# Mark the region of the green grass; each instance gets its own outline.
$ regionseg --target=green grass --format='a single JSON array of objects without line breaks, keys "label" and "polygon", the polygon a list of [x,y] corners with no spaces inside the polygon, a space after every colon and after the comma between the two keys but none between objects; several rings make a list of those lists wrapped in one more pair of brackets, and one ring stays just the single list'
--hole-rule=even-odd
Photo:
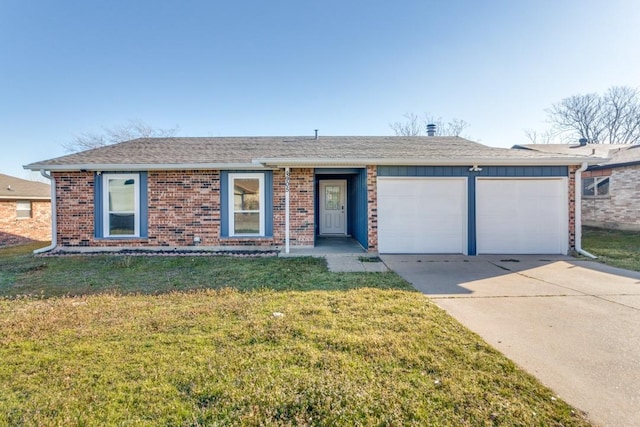
[{"label": "green grass", "polygon": [[631,270],[640,271],[640,232],[616,230],[609,230],[587,227],[583,227],[582,246],[584,249],[598,257],[597,261],[617,267]]},{"label": "green grass", "polygon": [[550,391],[418,293],[394,273],[333,274],[326,270],[323,260],[307,259],[196,257],[91,257],[35,258],[14,249],[0,249],[0,293],[6,296],[0,303],[0,425],[79,426],[125,425],[129,426],[278,425],[421,425],[581,426],[589,424]]}]

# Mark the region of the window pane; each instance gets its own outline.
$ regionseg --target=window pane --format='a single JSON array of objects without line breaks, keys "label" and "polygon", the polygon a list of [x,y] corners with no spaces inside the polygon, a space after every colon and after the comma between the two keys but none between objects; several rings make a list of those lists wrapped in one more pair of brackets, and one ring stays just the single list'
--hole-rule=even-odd
[{"label": "window pane", "polygon": [[113,214],[113,213],[109,215],[109,235],[135,235],[135,216],[133,213],[129,214]]},{"label": "window pane", "polygon": [[330,210],[340,210],[340,186],[327,185],[325,188],[325,209]]},{"label": "window pane", "polygon": [[594,178],[584,178],[583,181],[583,193],[581,193],[585,196],[593,196],[595,195],[594,190]]},{"label": "window pane", "polygon": [[135,211],[135,180],[131,179],[109,179],[109,211],[118,211],[131,212]]},{"label": "window pane", "polygon": [[234,213],[234,234],[259,234],[260,230],[260,218],[259,213]]},{"label": "window pane", "polygon": [[16,217],[19,218],[30,218],[31,216],[31,202],[29,201],[17,201],[16,204]]},{"label": "window pane", "polygon": [[608,177],[606,178],[601,178],[601,179],[597,181],[597,195],[608,195],[609,191],[609,179]]},{"label": "window pane", "polygon": [[259,210],[260,208],[259,179],[239,179],[234,180],[234,211]]}]

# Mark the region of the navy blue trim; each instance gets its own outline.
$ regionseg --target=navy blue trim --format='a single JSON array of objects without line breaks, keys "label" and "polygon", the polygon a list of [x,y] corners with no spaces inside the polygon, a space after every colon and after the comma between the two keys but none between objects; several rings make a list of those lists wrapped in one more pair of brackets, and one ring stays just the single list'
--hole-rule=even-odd
[{"label": "navy blue trim", "polygon": [[140,202],[139,211],[140,217],[139,232],[141,238],[148,238],[148,176],[147,172],[139,172],[139,204]]},{"label": "navy blue trim", "polygon": [[359,174],[362,168],[316,168],[314,172],[316,176],[317,175],[350,175]]},{"label": "navy blue trim", "polygon": [[467,251],[468,255],[477,255],[476,232],[476,179],[473,177],[468,177],[467,180],[467,209],[467,236],[468,240]]},{"label": "navy blue trim", "polygon": [[264,173],[265,209],[265,237],[273,237],[273,210],[274,212],[273,203],[273,171],[266,171],[262,173]]},{"label": "navy blue trim", "polygon": [[109,175],[116,174],[138,174],[139,196],[139,233],[140,237],[105,237],[103,220],[104,214],[103,191],[104,193],[102,174],[94,173],[94,237],[100,239],[117,239],[122,240],[144,238],[148,238],[148,172],[119,171],[115,172],[108,172]]},{"label": "navy blue trim", "polygon": [[243,238],[250,239],[269,238],[273,237],[274,192],[273,183],[273,171],[259,171],[261,172],[242,170],[224,170],[220,172],[220,218],[221,230],[220,228],[221,237],[230,237],[229,222],[229,173],[260,174],[264,174],[265,210],[265,222],[265,236],[234,236],[234,238]]},{"label": "navy blue trim", "polygon": [[481,166],[481,171],[475,172],[469,171],[471,166],[378,166],[378,176],[431,177],[429,176],[437,177],[568,177],[568,166]]}]

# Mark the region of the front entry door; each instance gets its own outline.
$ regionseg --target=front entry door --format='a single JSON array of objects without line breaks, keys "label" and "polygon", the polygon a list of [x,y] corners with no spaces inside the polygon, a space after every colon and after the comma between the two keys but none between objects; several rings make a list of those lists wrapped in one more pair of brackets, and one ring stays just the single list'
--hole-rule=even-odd
[{"label": "front entry door", "polygon": [[322,180],[319,185],[320,196],[319,198],[320,210],[320,222],[319,231],[321,235],[328,235],[333,234],[346,235],[347,231],[346,224],[346,180]]}]

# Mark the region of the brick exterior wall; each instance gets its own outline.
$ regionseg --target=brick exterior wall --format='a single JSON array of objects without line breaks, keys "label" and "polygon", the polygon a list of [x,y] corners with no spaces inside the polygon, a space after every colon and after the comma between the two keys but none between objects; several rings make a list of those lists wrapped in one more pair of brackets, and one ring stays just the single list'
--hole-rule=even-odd
[{"label": "brick exterior wall", "polygon": [[[314,185],[314,172],[312,168],[290,169],[290,246],[313,246],[315,238]],[[285,173],[283,170],[274,171],[273,179],[274,183],[274,237],[276,245],[285,246]]]},{"label": "brick exterior wall", "polygon": [[[273,171],[273,237],[251,238],[221,237],[220,196],[220,171],[148,171],[148,238],[109,239],[95,238],[94,209],[94,176],[92,172],[79,172],[55,173],[57,202],[57,231],[58,245],[65,247],[87,246],[91,247],[194,246],[194,237],[200,237],[200,246],[285,246],[285,175],[283,170]],[[290,246],[314,246],[314,179],[313,168],[291,169],[290,182]]]},{"label": "brick exterior wall", "polygon": [[367,166],[367,190],[368,212],[368,252],[375,253],[378,251],[378,224],[377,201],[377,166]]},{"label": "brick exterior wall", "polygon": [[609,196],[582,197],[582,221],[584,225],[610,229],[616,229],[640,231],[640,165],[631,166],[583,172],[583,178],[602,176],[610,176],[609,189]]},{"label": "brick exterior wall", "polygon": [[[17,218],[17,200],[0,200],[0,246],[26,243],[32,241],[47,241],[51,240],[51,203],[47,200],[31,200],[31,218]],[[27,199],[20,199],[21,202]]]},{"label": "brick exterior wall", "polygon": [[569,239],[569,251],[575,250],[576,222],[576,202],[575,191],[576,181],[575,179],[576,175],[576,171],[580,168],[577,166],[569,166],[568,189],[568,198],[569,204],[568,208],[569,224],[568,228],[569,232],[568,241]]}]

